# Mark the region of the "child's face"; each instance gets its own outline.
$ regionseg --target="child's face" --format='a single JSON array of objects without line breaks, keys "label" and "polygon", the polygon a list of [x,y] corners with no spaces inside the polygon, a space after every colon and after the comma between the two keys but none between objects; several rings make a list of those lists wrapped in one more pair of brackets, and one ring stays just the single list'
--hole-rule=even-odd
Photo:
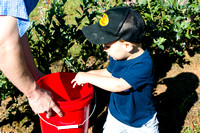
[{"label": "child's face", "polygon": [[108,55],[112,57],[113,59],[118,60],[123,60],[127,58],[128,57],[128,53],[125,48],[127,46],[124,46],[123,42],[119,41],[114,41],[116,42],[112,42],[110,43],[104,44],[104,51],[108,53]]}]

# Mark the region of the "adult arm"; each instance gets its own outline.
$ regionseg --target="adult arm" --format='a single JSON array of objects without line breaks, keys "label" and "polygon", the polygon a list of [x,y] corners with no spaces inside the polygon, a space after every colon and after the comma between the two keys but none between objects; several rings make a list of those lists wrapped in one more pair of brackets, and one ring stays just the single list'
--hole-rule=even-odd
[{"label": "adult arm", "polygon": [[43,76],[45,75],[40,71],[38,70],[34,62],[33,56],[32,56],[29,43],[28,40],[27,34],[26,33],[21,37],[23,38],[20,38],[21,45],[23,50],[26,62],[29,69],[32,75],[36,81]]},{"label": "adult arm", "polygon": [[58,115],[62,116],[62,112],[61,111],[52,99],[50,93],[42,89],[38,86],[27,65],[19,35],[17,24],[17,19],[13,17],[9,16],[0,16],[0,30],[1,28],[0,37],[0,69],[13,84],[28,97],[29,103],[35,113],[40,113],[49,112],[48,118],[51,114],[51,110],[54,110]]}]

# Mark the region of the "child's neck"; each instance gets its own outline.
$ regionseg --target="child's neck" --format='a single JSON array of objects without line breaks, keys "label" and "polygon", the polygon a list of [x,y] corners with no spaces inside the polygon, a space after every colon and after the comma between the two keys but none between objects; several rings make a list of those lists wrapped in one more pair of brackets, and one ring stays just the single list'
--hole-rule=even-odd
[{"label": "child's neck", "polygon": [[138,48],[134,48],[132,52],[131,50],[130,56],[126,59],[128,60],[133,59],[138,57],[144,53],[144,50],[140,47],[136,47]]}]

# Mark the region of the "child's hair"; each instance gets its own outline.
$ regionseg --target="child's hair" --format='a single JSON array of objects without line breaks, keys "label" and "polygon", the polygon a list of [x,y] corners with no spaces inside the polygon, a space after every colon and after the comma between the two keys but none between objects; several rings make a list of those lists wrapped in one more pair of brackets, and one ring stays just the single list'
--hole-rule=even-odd
[{"label": "child's hair", "polygon": [[[129,42],[130,43],[139,47],[142,47],[142,43],[139,43]],[[128,41],[126,41],[122,39],[117,40],[120,42],[126,42]]]},{"label": "child's hair", "polygon": [[141,43],[143,38],[145,34],[145,25],[144,21],[142,17],[138,12],[134,10],[130,7],[115,7],[106,11],[105,13],[98,23],[92,25],[86,26],[88,27],[83,27],[83,32],[85,36],[91,43],[98,44],[104,44],[112,42],[117,40],[122,39],[129,42],[140,43]]}]

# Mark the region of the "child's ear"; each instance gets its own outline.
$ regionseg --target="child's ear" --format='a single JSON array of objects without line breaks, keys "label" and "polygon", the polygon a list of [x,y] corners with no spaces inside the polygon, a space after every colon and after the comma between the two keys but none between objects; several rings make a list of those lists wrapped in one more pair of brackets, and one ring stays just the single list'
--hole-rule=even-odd
[{"label": "child's ear", "polygon": [[133,44],[129,42],[124,42],[124,46],[127,52],[131,52],[134,48]]}]

